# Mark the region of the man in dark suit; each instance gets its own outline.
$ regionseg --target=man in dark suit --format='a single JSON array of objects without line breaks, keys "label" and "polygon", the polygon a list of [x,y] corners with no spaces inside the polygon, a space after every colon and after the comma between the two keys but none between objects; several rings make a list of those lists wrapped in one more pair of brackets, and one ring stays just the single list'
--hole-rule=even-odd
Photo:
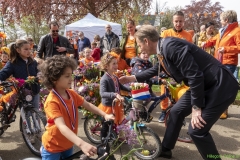
[{"label": "man in dark suit", "polygon": [[119,78],[121,83],[127,83],[133,81],[143,81],[159,74],[160,71],[163,71],[179,83],[183,81],[190,88],[178,101],[171,110],[168,125],[163,140],[161,157],[170,158],[173,156],[171,151],[174,147],[180,131],[184,118],[192,113],[191,123],[188,132],[196,146],[203,159],[211,159],[211,155],[219,155],[212,137],[209,131],[213,125],[219,118],[222,113],[235,99],[238,89],[238,83],[229,70],[213,57],[193,44],[181,39],[170,37],[163,39],[159,37],[154,27],[146,25],[141,27],[136,33],[135,35],[137,43],[141,50],[149,54],[159,54],[159,64],[157,64],[152,68],[132,76]]}]

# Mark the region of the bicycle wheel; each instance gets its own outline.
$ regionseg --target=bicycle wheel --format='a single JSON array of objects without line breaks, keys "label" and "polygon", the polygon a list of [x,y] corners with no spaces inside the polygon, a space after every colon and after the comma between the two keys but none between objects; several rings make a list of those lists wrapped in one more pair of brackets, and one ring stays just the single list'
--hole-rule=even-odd
[{"label": "bicycle wheel", "polygon": [[[177,140],[181,142],[189,143],[193,143],[193,142],[189,134],[188,133],[188,127],[190,123],[190,119],[189,118],[185,118],[183,122],[183,123],[182,127],[179,133],[179,136]],[[166,128],[169,120],[170,115],[170,111],[171,110],[167,111],[165,119],[165,126]]]},{"label": "bicycle wheel", "polygon": [[131,146],[132,150],[134,147],[135,149],[139,148],[143,148],[142,149],[135,151],[134,154],[140,159],[148,160],[152,160],[156,158],[160,155],[161,151],[161,147],[162,147],[161,141],[157,134],[153,132],[153,130],[145,126],[139,126],[141,127],[137,127],[137,132],[140,142],[138,140],[138,143]]},{"label": "bicycle wheel", "polygon": [[84,130],[85,134],[90,141],[95,144],[99,144],[101,143],[101,139],[100,135],[102,126],[101,121],[93,118],[86,118],[84,121]]},{"label": "bicycle wheel", "polygon": [[31,132],[30,135],[28,132],[27,134],[26,126],[23,121],[21,116],[20,119],[20,130],[22,133],[23,138],[27,146],[33,154],[39,157],[41,157],[40,150],[41,144],[42,146],[42,141],[41,139],[43,134],[45,130],[46,123],[47,123],[45,115],[41,112],[36,109],[32,109],[26,114],[25,112],[25,117],[26,117],[29,128]]}]

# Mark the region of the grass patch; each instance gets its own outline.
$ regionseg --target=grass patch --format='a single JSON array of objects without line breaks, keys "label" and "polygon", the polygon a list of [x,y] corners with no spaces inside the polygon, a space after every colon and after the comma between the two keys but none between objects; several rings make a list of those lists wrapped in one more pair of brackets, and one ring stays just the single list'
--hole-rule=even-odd
[{"label": "grass patch", "polygon": [[236,97],[236,100],[240,100],[240,91],[238,91],[238,93]]}]

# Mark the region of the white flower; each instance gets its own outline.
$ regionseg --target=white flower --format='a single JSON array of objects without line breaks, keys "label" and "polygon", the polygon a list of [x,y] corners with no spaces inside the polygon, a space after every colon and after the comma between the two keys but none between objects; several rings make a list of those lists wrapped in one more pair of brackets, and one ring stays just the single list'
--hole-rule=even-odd
[{"label": "white flower", "polygon": [[78,88],[78,92],[80,93],[83,92],[84,88],[84,86],[82,86]]}]

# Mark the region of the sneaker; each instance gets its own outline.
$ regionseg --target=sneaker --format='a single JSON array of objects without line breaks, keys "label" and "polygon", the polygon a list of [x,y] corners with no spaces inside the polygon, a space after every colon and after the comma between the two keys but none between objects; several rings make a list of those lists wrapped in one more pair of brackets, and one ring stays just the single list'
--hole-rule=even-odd
[{"label": "sneaker", "polygon": [[172,154],[171,150],[169,151],[162,151],[159,156],[159,157],[168,158],[166,159],[171,159],[172,158]]},{"label": "sneaker", "polygon": [[164,123],[165,121],[166,112],[164,111],[163,110],[159,118],[158,122],[160,123]]}]

